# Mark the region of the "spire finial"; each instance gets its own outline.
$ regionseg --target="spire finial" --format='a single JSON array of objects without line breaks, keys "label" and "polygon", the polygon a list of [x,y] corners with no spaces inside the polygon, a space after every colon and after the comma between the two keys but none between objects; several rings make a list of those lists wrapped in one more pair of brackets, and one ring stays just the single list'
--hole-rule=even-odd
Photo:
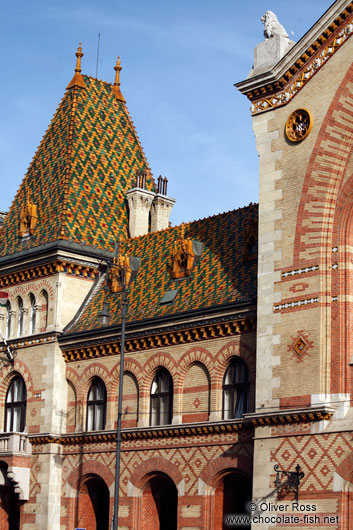
[{"label": "spire finial", "polygon": [[82,51],[81,44],[80,42],[76,53],[77,61],[76,59],[76,64],[75,73],[73,78],[67,87],[67,89],[70,89],[74,87],[86,88],[85,82],[83,77],[81,73],[81,59],[84,55]]},{"label": "spire finial", "polygon": [[118,56],[116,65],[114,68],[114,69],[116,72],[114,86],[120,86],[120,72],[122,69],[120,61],[120,57]]},{"label": "spire finial", "polygon": [[81,46],[81,42],[80,42],[77,50],[76,54],[75,54],[77,58],[75,72],[80,73],[81,71],[81,58],[82,58],[84,54],[83,54]]},{"label": "spire finial", "polygon": [[116,99],[119,101],[125,102],[125,100],[120,90],[120,72],[122,69],[120,61],[120,57],[118,56],[116,65],[115,65],[114,69],[116,73],[115,76],[115,80],[113,89]]}]

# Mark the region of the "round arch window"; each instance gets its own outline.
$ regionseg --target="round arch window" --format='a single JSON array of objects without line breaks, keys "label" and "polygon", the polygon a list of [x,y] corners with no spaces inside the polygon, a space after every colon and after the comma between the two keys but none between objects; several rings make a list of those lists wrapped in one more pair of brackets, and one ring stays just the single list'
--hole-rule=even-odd
[{"label": "round arch window", "polygon": [[231,360],[224,377],[223,386],[223,419],[239,418],[248,411],[249,389],[249,372],[246,363],[241,359],[237,357]]},{"label": "round arch window", "polygon": [[173,382],[170,373],[165,369],[160,369],[157,373],[152,383],[151,390],[151,407],[150,424],[153,426],[170,424],[172,420],[173,387]]},{"label": "round arch window", "polygon": [[7,392],[5,406],[5,432],[23,432],[25,427],[26,405],[26,389],[25,384],[21,376],[16,376],[12,381]]}]

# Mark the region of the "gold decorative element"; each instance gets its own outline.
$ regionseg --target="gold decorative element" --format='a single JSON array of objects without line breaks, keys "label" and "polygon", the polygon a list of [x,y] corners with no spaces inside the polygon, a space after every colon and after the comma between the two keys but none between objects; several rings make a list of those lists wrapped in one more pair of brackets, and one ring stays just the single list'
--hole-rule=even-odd
[{"label": "gold decorative element", "polygon": [[83,77],[81,73],[81,59],[84,55],[82,51],[81,44],[79,42],[79,46],[75,55],[76,55],[77,59],[76,62],[75,73],[73,78],[67,87],[67,89],[70,89],[76,86],[85,89],[86,87]]},{"label": "gold decorative element", "polygon": [[75,72],[80,73],[81,71],[81,59],[83,56],[84,55],[82,51],[81,43],[79,43],[79,46],[77,50],[76,55],[77,58]]},{"label": "gold decorative element", "polygon": [[[216,338],[227,337],[255,331],[256,327],[256,320],[254,316],[250,316],[240,320],[201,326],[195,326],[194,328],[175,331],[166,332],[162,334],[152,334],[148,336],[131,338],[127,337],[125,345],[127,353],[139,351],[159,348],[179,344],[186,344]],[[66,362],[74,362],[80,360],[103,357],[115,354],[120,351],[120,341],[108,344],[101,344],[70,349],[64,349],[63,355]]]},{"label": "gold decorative element", "polygon": [[32,235],[38,220],[37,213],[37,206],[31,202],[27,202],[21,211],[20,216],[20,237],[24,237],[30,235]]},{"label": "gold decorative element", "polygon": [[293,345],[293,349],[296,354],[300,356],[304,353],[307,347],[307,345],[305,341],[302,337],[298,337],[294,344]]},{"label": "gold decorative element", "polygon": [[95,279],[99,274],[98,270],[90,266],[86,266],[66,261],[57,261],[55,262],[49,263],[29,268],[21,271],[17,271],[13,273],[9,273],[0,277],[0,287],[4,287],[19,284],[27,281],[45,277],[59,272],[63,272],[66,274],[88,278]]},{"label": "gold decorative element", "polygon": [[313,121],[311,115],[309,111],[305,109],[298,109],[289,116],[287,121],[285,129],[287,138],[292,142],[296,143],[301,141],[305,139],[309,134],[312,128]]},{"label": "gold decorative element", "polygon": [[125,102],[125,100],[121,92],[120,87],[120,72],[122,69],[120,62],[120,57],[118,57],[116,65],[114,68],[115,72],[116,72],[114,86],[113,85],[113,89],[115,96],[115,97],[118,101]]},{"label": "gold decorative element", "polygon": [[182,278],[190,275],[191,274],[195,259],[195,256],[193,250],[193,243],[191,239],[185,238],[185,227],[184,222],[181,226],[181,231],[180,235],[176,241],[175,240],[174,247],[172,253],[172,278]]},{"label": "gold decorative element", "polygon": [[123,282],[122,271],[124,271],[126,285],[128,285],[131,277],[132,270],[131,270],[129,257],[126,255],[119,255],[114,259],[114,263],[112,267],[109,272],[109,276],[108,281],[111,292],[116,293],[122,292],[123,288]]}]

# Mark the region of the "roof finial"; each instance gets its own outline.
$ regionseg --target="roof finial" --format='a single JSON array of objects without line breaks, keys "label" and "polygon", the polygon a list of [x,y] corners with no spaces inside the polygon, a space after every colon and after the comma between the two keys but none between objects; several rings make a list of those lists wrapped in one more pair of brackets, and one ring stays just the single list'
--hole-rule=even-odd
[{"label": "roof finial", "polygon": [[82,58],[84,54],[83,54],[81,46],[81,42],[80,42],[77,50],[76,55],[77,58],[75,72],[80,73],[81,71],[81,58]]},{"label": "roof finial", "polygon": [[115,80],[114,85],[115,86],[120,86],[120,72],[122,69],[120,61],[120,57],[118,56],[116,65],[114,68],[114,69],[116,72]]},{"label": "roof finial", "polygon": [[122,69],[120,61],[120,57],[118,57],[117,60],[116,67],[115,65],[114,69],[116,73],[115,76],[115,80],[113,89],[116,99],[119,101],[125,102],[125,100],[121,92],[120,87],[120,72]]},{"label": "roof finial", "polygon": [[81,59],[84,55],[82,51],[81,44],[80,42],[76,53],[77,61],[76,59],[76,64],[75,73],[73,78],[67,87],[67,89],[70,89],[76,86],[83,88],[86,88],[85,82],[83,77],[81,73]]}]

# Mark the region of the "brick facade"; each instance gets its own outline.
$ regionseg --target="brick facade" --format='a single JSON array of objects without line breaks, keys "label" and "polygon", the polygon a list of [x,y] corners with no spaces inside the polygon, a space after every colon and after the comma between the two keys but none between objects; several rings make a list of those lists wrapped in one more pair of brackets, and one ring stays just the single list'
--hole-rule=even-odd
[{"label": "brick facade", "polygon": [[[338,517],[329,529],[349,530],[353,521],[352,376],[353,150],[353,39],[338,36],[353,31],[353,4],[338,0],[322,21],[309,32],[311,47],[303,51],[297,43],[298,59],[289,53],[283,60],[289,78],[297,68],[308,68],[328,51],[327,38],[336,38],[328,60],[281,105],[275,104],[274,93],[284,87],[285,75],[269,87],[264,73],[263,86],[246,93],[252,101],[269,90],[272,108],[254,107],[253,125],[260,162],[260,209],[255,205],[180,227],[173,227],[121,242],[121,249],[142,259],[142,272],[130,290],[123,384],[123,430],[119,500],[119,530],[225,530],[225,514],[243,512],[248,499],[289,502],[293,499],[294,491],[275,491],[276,467],[291,472],[299,464],[303,474],[299,490],[299,502],[315,505],[318,517]],[[124,102],[115,98],[111,85],[76,74],[40,148],[46,155],[46,141],[67,143],[71,166],[65,168],[65,194],[61,201],[56,187],[54,209],[61,207],[58,242],[42,223],[30,241],[20,240],[15,229],[24,199],[22,186],[1,236],[3,251],[26,249],[26,261],[21,253],[0,262],[0,285],[8,293],[12,320],[8,339],[15,362],[9,361],[2,347],[0,370],[0,427],[13,404],[8,399],[11,383],[19,376],[26,387],[26,427],[24,433],[0,433],[0,528],[6,530],[16,528],[9,512],[19,514],[21,530],[67,530],[77,527],[108,530],[113,513],[117,416],[120,367],[120,332],[121,294],[104,290],[108,276],[103,235],[110,250],[118,234],[127,230],[129,213],[123,200],[132,180],[146,165]],[[102,195],[104,224],[109,216],[108,202],[116,195],[118,202],[114,233],[100,235],[98,251],[93,245],[96,235],[80,210],[77,214],[92,246],[74,240],[85,237],[66,205],[80,202],[84,212],[100,211],[95,193]],[[285,123],[296,109],[309,109],[314,127],[302,142],[294,143],[285,138]],[[186,248],[187,259],[194,259],[201,242],[203,251],[188,278],[175,258],[177,248]],[[236,359],[241,360],[232,390],[233,408],[228,418],[226,374]],[[91,387],[99,381],[107,397],[87,405]],[[114,176],[106,160],[97,162],[95,150],[113,149]],[[48,186],[57,186],[57,160],[48,161]],[[0,327],[6,336],[10,311],[0,309]],[[109,326],[100,325],[98,317],[104,306],[112,316]],[[156,390],[158,374],[168,374],[170,387]],[[161,304],[162,296],[173,289],[177,292],[174,304]],[[258,264],[251,250],[256,240],[258,214]],[[154,180],[147,170],[148,192],[154,194]],[[81,142],[79,159],[73,151],[73,142]],[[173,278],[170,271],[178,263],[180,278]],[[31,184],[35,163],[24,180]],[[85,118],[89,134],[82,131],[81,117]],[[95,168],[82,163],[84,152]],[[37,248],[40,233],[47,244]],[[256,527],[266,530],[272,526],[264,523]],[[79,108],[80,120],[71,120]]]}]

